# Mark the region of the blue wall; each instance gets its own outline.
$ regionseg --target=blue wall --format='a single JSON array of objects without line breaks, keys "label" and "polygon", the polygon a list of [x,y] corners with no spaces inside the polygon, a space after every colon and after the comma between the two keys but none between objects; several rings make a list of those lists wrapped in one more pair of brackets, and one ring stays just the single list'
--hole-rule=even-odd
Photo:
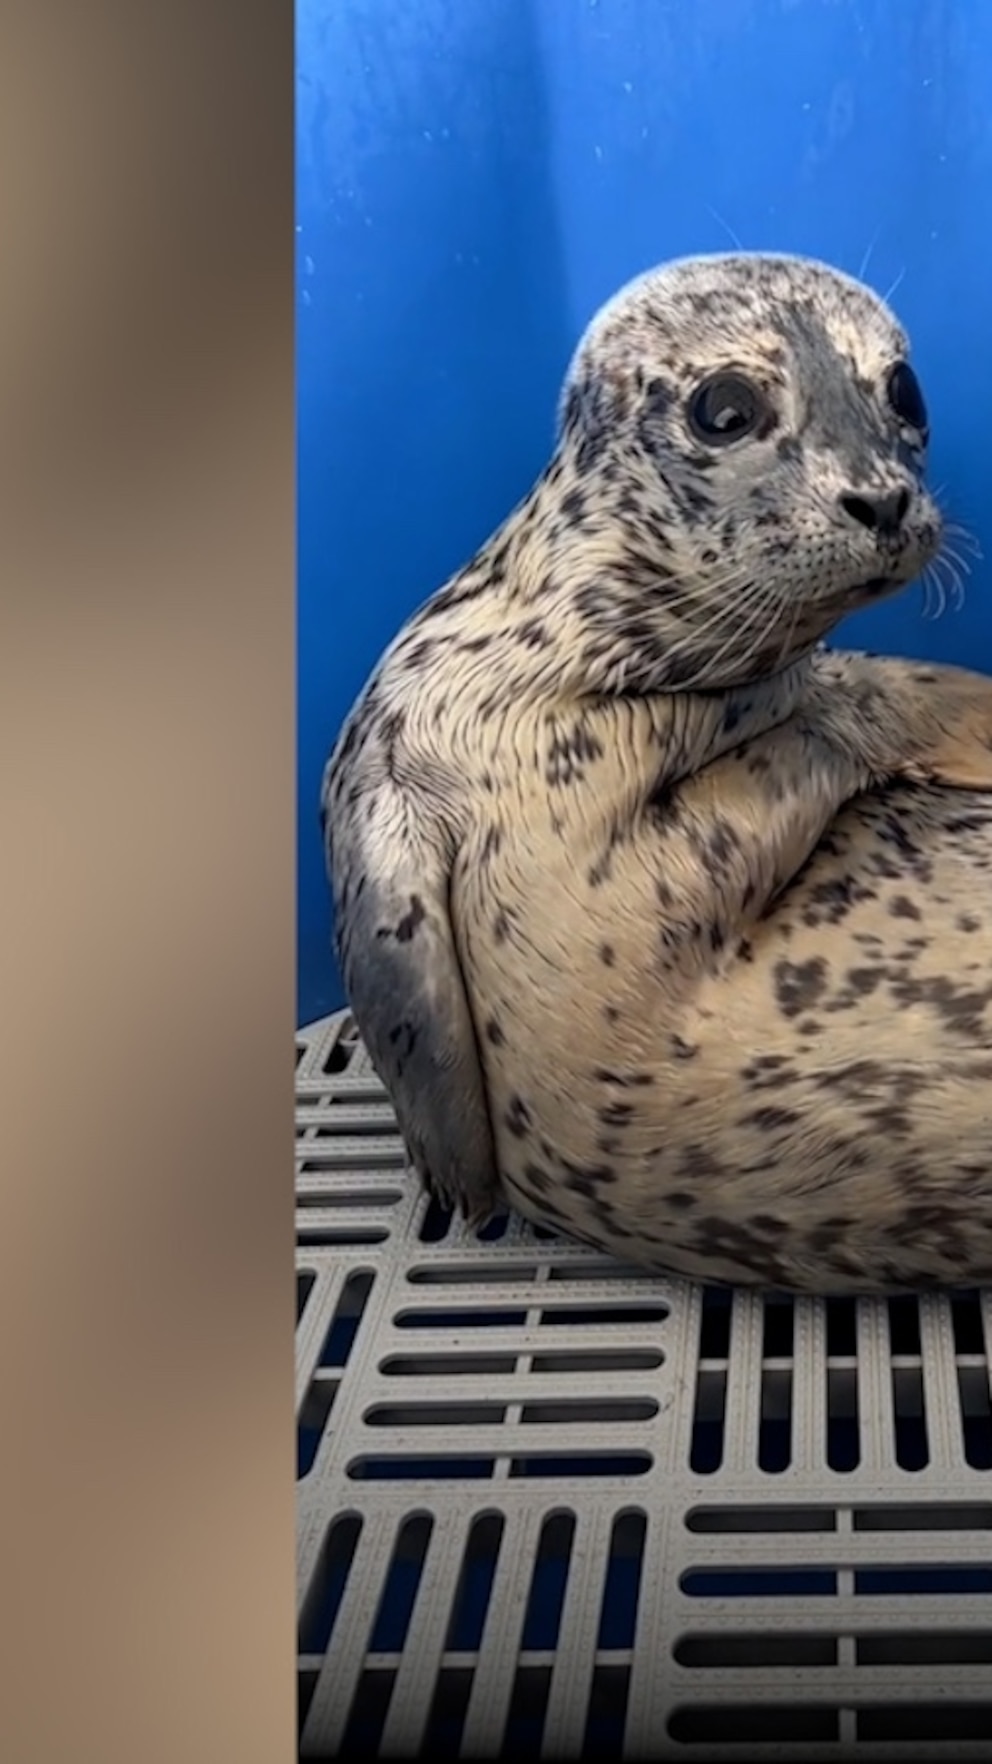
[{"label": "blue wall", "polygon": [[[557,390],[574,342],[598,304],[636,271],[671,256],[741,245],[822,256],[887,291],[911,333],[933,420],[932,482],[946,485],[944,504],[992,550],[986,459],[992,430],[992,104],[992,7],[983,0],[298,0],[299,840],[299,1021],[308,1021],[343,1002],[330,951],[329,911],[317,819],[320,773],[342,718],[381,650],[404,617],[477,547],[528,486],[549,452]],[[983,565],[976,568],[963,611],[927,622],[917,590],[852,622],[843,635],[852,642],[992,669],[992,626]]]}]

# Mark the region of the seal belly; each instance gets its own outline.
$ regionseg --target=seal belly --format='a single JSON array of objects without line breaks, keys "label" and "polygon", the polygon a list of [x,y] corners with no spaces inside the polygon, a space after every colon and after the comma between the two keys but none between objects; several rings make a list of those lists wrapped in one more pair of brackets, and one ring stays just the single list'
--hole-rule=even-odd
[{"label": "seal belly", "polygon": [[[624,1260],[691,1277],[810,1290],[858,1291],[983,1282],[992,1271],[992,799],[968,793],[903,787],[861,799],[841,814],[807,865],[746,939],[724,951],[687,997],[673,991],[646,905],[575,904],[579,867],[532,862],[529,842],[506,846],[502,864],[461,892],[461,951],[471,998],[487,1001],[477,1024],[506,1199],[530,1218],[602,1246]],[[499,934],[473,936],[472,927],[498,923]]]}]

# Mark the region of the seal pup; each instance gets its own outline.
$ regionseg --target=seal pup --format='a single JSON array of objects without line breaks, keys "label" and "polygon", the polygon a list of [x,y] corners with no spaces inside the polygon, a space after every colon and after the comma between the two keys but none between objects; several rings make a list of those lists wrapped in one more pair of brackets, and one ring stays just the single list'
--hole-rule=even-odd
[{"label": "seal pup", "polygon": [[879,1292],[986,1282],[992,1268],[992,794],[992,680],[962,670],[824,649],[823,640],[844,616],[909,584],[940,551],[942,518],[924,482],[928,417],[903,330],[883,301],[854,279],[807,259],[741,253],[678,261],[638,277],[596,315],[573,357],[560,403],[557,445],[537,484],[475,558],[406,622],[350,713],[324,775],[322,811],[341,972],[359,1030],[394,1105],[412,1162],[429,1187],[475,1222],[501,1204],[635,1264],[700,1279],[811,1292]]}]

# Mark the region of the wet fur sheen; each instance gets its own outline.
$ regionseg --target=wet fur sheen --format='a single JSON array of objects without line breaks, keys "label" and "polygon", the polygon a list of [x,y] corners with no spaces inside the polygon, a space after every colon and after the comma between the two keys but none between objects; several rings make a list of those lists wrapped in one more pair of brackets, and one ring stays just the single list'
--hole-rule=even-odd
[{"label": "wet fur sheen", "polygon": [[[940,547],[941,517],[924,487],[921,438],[905,434],[885,400],[886,375],[908,346],[893,316],[870,290],[808,260],[740,255],[668,264],[625,288],[591,323],[565,381],[556,451],[534,489],[471,563],[411,618],[384,656],[347,720],[324,777],[323,810],[341,969],[359,1028],[392,1099],[414,1164],[433,1189],[478,1220],[501,1203],[635,1263],[700,1278],[810,1291],[879,1291],[992,1279],[992,793],[992,681],[959,670],[823,650],[821,641],[844,615],[915,578]],[[689,429],[686,401],[705,377],[734,366],[764,387],[773,415],[761,436],[709,449]],[[903,489],[912,499],[899,536],[887,540],[844,513],[839,497]]]}]

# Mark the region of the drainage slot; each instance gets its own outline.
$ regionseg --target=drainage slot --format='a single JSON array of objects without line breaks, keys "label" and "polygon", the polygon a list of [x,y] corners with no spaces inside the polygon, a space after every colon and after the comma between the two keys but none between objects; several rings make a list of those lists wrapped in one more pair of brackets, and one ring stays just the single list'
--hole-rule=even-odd
[{"label": "drainage slot", "polygon": [[551,1681],[551,1667],[517,1666],[500,1755],[504,1757],[518,1756],[535,1758],[539,1756],[542,1741]]},{"label": "drainage slot", "polygon": [[718,1369],[699,1368],[697,1375],[690,1452],[690,1467],[696,1474],[712,1474],[720,1468],[723,1456],[727,1374],[725,1367]]},{"label": "drainage slot", "polygon": [[505,1524],[504,1516],[487,1512],[475,1518],[468,1534],[445,1645],[448,1652],[476,1652],[481,1645],[483,1630],[491,1596]]},{"label": "drainage slot", "polygon": [[296,1193],[296,1208],[301,1211],[363,1209],[374,1207],[396,1205],[402,1198],[401,1190],[393,1189],[375,1189],[358,1187],[349,1189],[328,1189]]},{"label": "drainage slot", "polygon": [[360,1516],[352,1514],[342,1516],[333,1522],[327,1533],[303,1606],[299,1622],[298,1647],[301,1655],[318,1655],[325,1653],[329,1645],[338,1611],[345,1592],[363,1522]]},{"label": "drainage slot", "polygon": [[405,1310],[397,1314],[394,1319],[396,1327],[404,1329],[434,1329],[453,1330],[471,1328],[500,1328],[523,1327],[527,1320],[527,1310],[483,1310],[440,1309],[436,1310]]},{"label": "drainage slot", "polygon": [[346,1280],[324,1341],[319,1361],[321,1367],[343,1367],[347,1364],[374,1282],[375,1275],[367,1271],[353,1272]]},{"label": "drainage slot", "polygon": [[512,1459],[509,1474],[514,1478],[539,1477],[607,1477],[638,1476],[646,1474],[652,1466],[653,1458],[650,1453],[631,1453],[623,1454],[590,1453],[549,1456],[531,1456]]},{"label": "drainage slot", "polygon": [[531,1581],[522,1635],[522,1650],[527,1651],[551,1651],[556,1648],[567,1582],[576,1522],[571,1512],[557,1512],[546,1517],[542,1526]]},{"label": "drainage slot", "polygon": [[780,1474],[789,1468],[791,1460],[792,1410],[793,1375],[791,1368],[775,1368],[764,1365],[761,1375],[760,1416],[758,1448],[758,1467],[769,1474]]},{"label": "drainage slot", "polygon": [[966,1461],[971,1468],[986,1470],[992,1467],[992,1405],[990,1405],[989,1372],[987,1365],[963,1365],[959,1363],[957,1368],[959,1396],[962,1420],[963,1448]]},{"label": "drainage slot", "polygon": [[838,1653],[836,1637],[817,1634],[785,1634],[764,1630],[751,1633],[708,1635],[687,1635],[677,1641],[673,1650],[674,1659],[683,1667],[720,1669],[836,1666]]},{"label": "drainage slot", "polygon": [[669,1316],[669,1308],[664,1304],[650,1305],[633,1302],[627,1305],[600,1305],[590,1303],[582,1307],[560,1306],[547,1307],[542,1311],[540,1321],[542,1325],[569,1327],[600,1326],[606,1324],[632,1324],[664,1321]]},{"label": "drainage slot", "polygon": [[315,1378],[311,1383],[301,1407],[297,1428],[297,1480],[308,1475],[313,1466],[334,1402],[338,1387],[337,1380]]},{"label": "drainage slot", "polygon": [[384,1375],[403,1378],[418,1377],[444,1378],[451,1376],[513,1375],[518,1360],[515,1354],[453,1353],[418,1356],[394,1355],[380,1362],[379,1371]]},{"label": "drainage slot", "polygon": [[906,1596],[956,1594],[986,1594],[992,1591],[992,1567],[947,1566],[943,1567],[919,1567],[904,1569],[861,1569],[854,1572],[854,1593],[867,1596]]},{"label": "drainage slot", "polygon": [[656,1369],[664,1363],[665,1355],[660,1349],[610,1349],[606,1350],[551,1351],[533,1355],[530,1371],[535,1374],[554,1373],[590,1373]]},{"label": "drainage slot", "polygon": [[505,1237],[510,1221],[510,1216],[504,1213],[495,1215],[484,1225],[475,1232],[476,1241],[486,1243],[498,1241]]},{"label": "drainage slot", "polygon": [[521,1422],[534,1424],[623,1423],[651,1420],[658,1413],[659,1403],[653,1398],[635,1399],[605,1398],[597,1399],[567,1399],[525,1404],[521,1411]]},{"label": "drainage slot", "polygon": [[460,1756],[462,1735],[472,1687],[473,1673],[471,1668],[442,1667],[437,1679],[421,1755],[426,1758],[434,1756],[456,1758]]},{"label": "drainage slot", "polygon": [[645,1513],[635,1510],[619,1514],[613,1524],[601,1610],[597,1645],[600,1650],[629,1649],[633,1647],[647,1524]]},{"label": "drainage slot", "polygon": [[963,1631],[931,1632],[915,1631],[884,1633],[874,1632],[858,1636],[855,1642],[857,1665],[963,1665],[992,1663],[992,1631]]},{"label": "drainage slot", "polygon": [[304,1313],[309,1296],[316,1282],[316,1274],[310,1270],[296,1270],[296,1323],[298,1327]]},{"label": "drainage slot", "polygon": [[914,1703],[859,1706],[857,1713],[857,1739],[864,1742],[887,1741],[927,1742],[947,1740],[978,1741],[992,1739],[992,1703]]},{"label": "drainage slot", "polygon": [[839,1710],[817,1705],[722,1705],[677,1709],[668,1720],[668,1733],[673,1740],[686,1744],[744,1744],[755,1742],[833,1741],[839,1737]]},{"label": "drainage slot", "polygon": [[506,1414],[505,1404],[460,1402],[434,1404],[376,1405],[363,1413],[364,1424],[371,1427],[460,1426],[487,1426],[501,1424]]},{"label": "drainage slot", "polygon": [[430,1515],[418,1514],[406,1518],[400,1528],[387,1574],[383,1586],[369,1647],[370,1653],[400,1653],[404,1647],[423,1570],[434,1522]]},{"label": "drainage slot", "polygon": [[827,1461],[830,1468],[837,1472],[850,1472],[856,1469],[860,1460],[859,1413],[856,1368],[832,1365],[828,1361],[826,1377],[827,1389]]},{"label": "drainage slot", "polygon": [[431,1480],[478,1480],[492,1477],[495,1461],[493,1456],[453,1457],[417,1456],[361,1456],[351,1461],[345,1472],[350,1480]]},{"label": "drainage slot", "polygon": [[310,1227],[305,1220],[298,1224],[296,1234],[300,1242],[314,1248],[342,1245],[372,1246],[386,1241],[390,1235],[388,1227],[352,1226],[343,1223],[339,1226]]},{"label": "drainage slot", "polygon": [[588,1706],[584,1738],[580,1756],[584,1759],[598,1757],[618,1758],[622,1755],[628,1696],[630,1671],[628,1666],[599,1665],[594,1668]]},{"label": "drainage slot", "polygon": [[836,1513],[831,1507],[802,1506],[782,1507],[769,1505],[762,1507],[697,1507],[686,1514],[685,1523],[688,1530],[698,1533],[725,1533],[729,1534],[797,1532],[831,1532],[836,1530]]},{"label": "drainage slot", "polygon": [[732,1597],[789,1597],[831,1595],[836,1594],[836,1576],[834,1571],[815,1568],[762,1569],[749,1567],[742,1569],[698,1569],[685,1571],[680,1579],[680,1589],[686,1596],[723,1598]]},{"label": "drainage slot", "polygon": [[992,1529],[992,1504],[924,1504],[915,1505],[854,1508],[852,1513],[853,1529],[857,1531],[940,1531]]},{"label": "drainage slot", "polygon": [[317,1669],[298,1670],[297,1679],[297,1740],[301,1741],[319,1675]]},{"label": "drainage slot", "polygon": [[421,1242],[434,1243],[441,1241],[447,1236],[454,1219],[454,1212],[443,1207],[436,1197],[431,1197],[420,1226],[418,1235]]},{"label": "drainage slot", "polygon": [[986,1351],[979,1294],[972,1292],[958,1294],[950,1300],[955,1350],[956,1355],[973,1356],[984,1355]]},{"label": "drainage slot", "polygon": [[343,1738],[341,1753],[343,1757],[377,1756],[385,1725],[396,1677],[396,1669],[365,1668],[356,1690]]}]

